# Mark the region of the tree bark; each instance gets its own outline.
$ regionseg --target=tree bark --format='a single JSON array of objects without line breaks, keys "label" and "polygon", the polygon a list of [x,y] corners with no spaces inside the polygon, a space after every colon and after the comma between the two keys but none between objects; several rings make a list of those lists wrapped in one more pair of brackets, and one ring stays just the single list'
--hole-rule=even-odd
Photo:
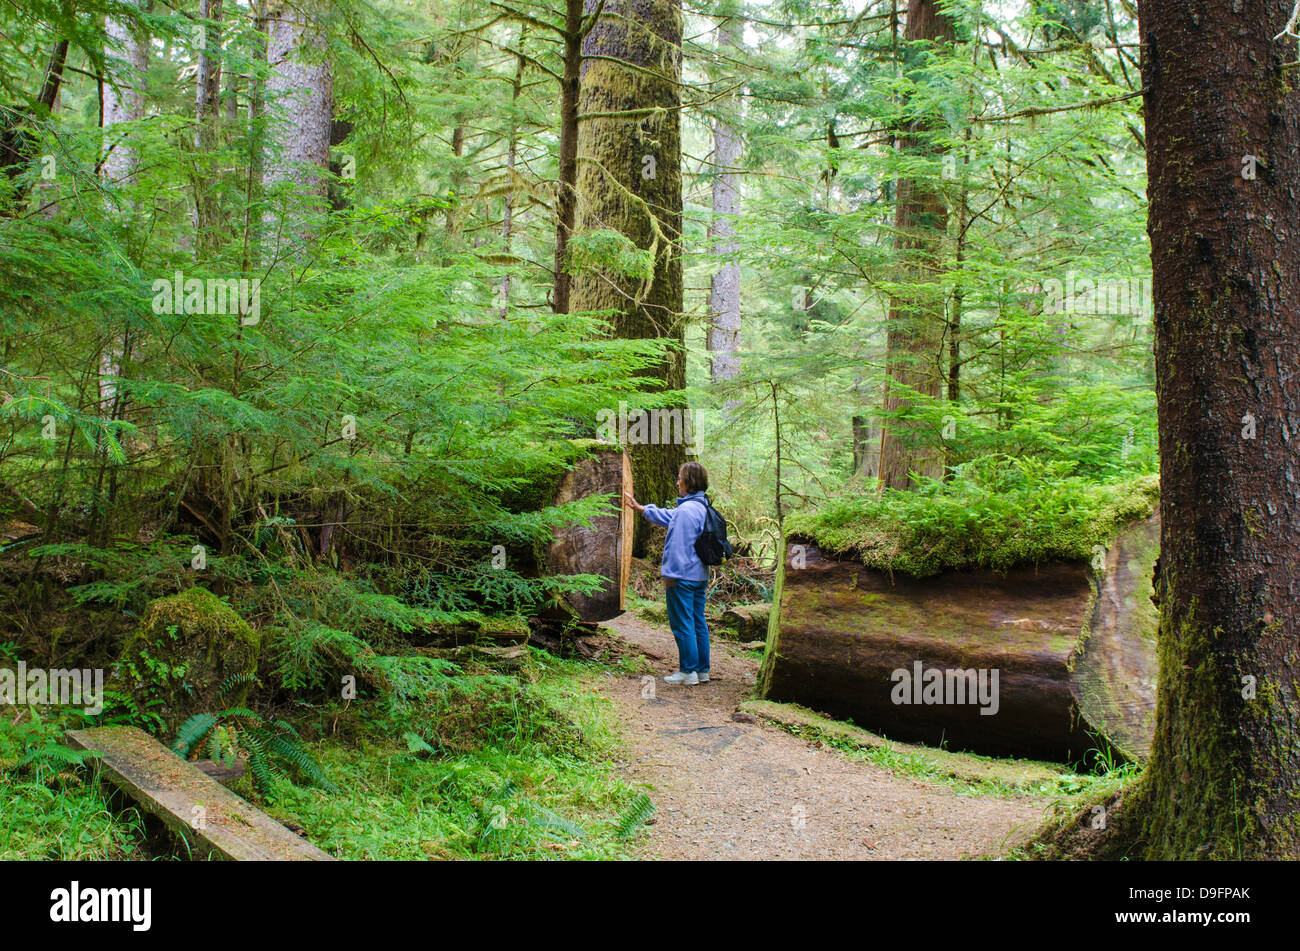
[{"label": "tree bark", "polygon": [[622,613],[631,564],[631,534],[635,522],[642,521],[622,500],[622,492],[630,487],[630,460],[626,453],[612,449],[596,452],[577,464],[562,477],[551,501],[555,506],[597,494],[612,494],[619,506],[618,514],[594,518],[590,528],[570,524],[557,529],[545,553],[544,574],[552,575],[595,574],[607,579],[601,590],[590,594],[571,593],[565,596],[563,612],[586,621],[608,620]]},{"label": "tree bark", "polygon": [[309,20],[300,8],[281,5],[269,11],[268,59],[270,68],[266,90],[274,115],[267,132],[268,145],[264,162],[264,180],[268,187],[284,182],[293,183],[297,198],[286,217],[300,222],[327,206],[328,196],[325,172],[329,163],[329,150],[333,113],[333,73],[324,38],[317,23]]},{"label": "tree bark", "polygon": [[[946,322],[943,297],[937,282],[949,212],[942,191],[925,179],[903,179],[898,182],[895,245],[902,279],[912,285],[904,295],[892,297],[887,318],[885,415],[881,438],[880,479],[883,488],[909,489],[913,486],[912,473],[934,479],[943,473],[943,453],[936,437],[916,422],[894,418],[894,414],[905,413],[918,403],[938,397],[944,374],[942,366]],[[938,0],[909,0],[905,38],[909,42],[950,43],[955,36],[953,22],[939,7]],[[899,137],[899,150],[911,154],[930,155],[933,151],[926,134],[942,120],[932,116],[921,116]],[[914,58],[912,67],[927,55],[917,47],[909,47],[904,58]]]},{"label": "tree bark", "polygon": [[[579,129],[578,115],[584,33],[584,0],[566,0],[565,13],[563,69],[561,79],[559,121],[559,154],[556,202],[556,234],[552,298],[553,313],[569,313],[572,277],[565,270],[568,240],[574,230],[577,202],[577,156]],[[590,14],[599,17],[601,11],[593,8]]]},{"label": "tree bark", "polygon": [[[712,276],[709,299],[710,326],[706,345],[711,354],[711,377],[714,382],[736,378],[739,373],[739,340],[741,325],[740,292],[740,266],[732,261],[720,265]],[[735,170],[742,150],[739,135],[729,123],[719,117],[713,124],[715,175],[712,188],[712,217],[709,233],[713,253],[720,257],[734,254],[740,249],[735,239],[735,216],[739,209],[738,176]],[[742,21],[730,16],[719,24],[716,31],[717,45],[722,51],[739,49],[742,37]],[[720,103],[720,112],[724,115],[736,108],[735,96]]]},{"label": "tree bark", "polygon": [[[573,311],[616,311],[611,321],[613,336],[631,339],[660,338],[668,343],[667,354],[646,375],[653,377],[646,389],[681,390],[686,382],[682,321],[683,283],[680,238],[682,214],[680,131],[680,93],[682,18],[679,0],[617,0],[605,3],[603,13],[584,41],[579,121],[576,231],[579,235],[613,228],[653,257],[653,274],[649,282],[607,269],[585,269],[573,277],[571,302]],[[644,501],[660,504],[676,497],[676,473],[686,457],[682,436],[651,431],[648,442],[628,446],[637,496]],[[634,554],[643,556],[651,533],[649,524],[639,519]],[[587,0],[593,13],[599,0]]]},{"label": "tree bark", "polygon": [[195,143],[195,197],[193,213],[197,252],[201,257],[214,247],[216,220],[219,216],[218,203],[211,194],[212,178],[218,167],[211,154],[218,146],[218,125],[222,73],[221,56],[221,24],[223,0],[199,0],[199,48],[196,77],[195,116],[196,120]]},{"label": "tree bark", "polygon": [[105,25],[105,34],[110,46],[121,46],[121,53],[106,48],[105,55],[107,77],[103,87],[103,126],[106,152],[100,171],[108,183],[114,185],[128,185],[134,183],[139,166],[138,152],[125,140],[123,131],[117,127],[125,123],[138,121],[144,117],[144,91],[148,60],[148,47],[137,34],[133,25],[126,21],[109,18]]},{"label": "tree bark", "polygon": [[[1300,503],[1295,484],[1300,455],[1300,310],[1300,99],[1283,64],[1294,58],[1294,39],[1275,39],[1292,13],[1293,0],[1265,0],[1238,14],[1230,4],[1205,5],[1178,0],[1144,0],[1139,9],[1147,134],[1163,528],[1158,590],[1161,602],[1158,710],[1152,758],[1140,788],[1123,807],[1135,848],[1153,859],[1300,857],[1300,754],[1298,685],[1300,678]],[[1246,178],[1246,156],[1256,157],[1256,178]]]}]

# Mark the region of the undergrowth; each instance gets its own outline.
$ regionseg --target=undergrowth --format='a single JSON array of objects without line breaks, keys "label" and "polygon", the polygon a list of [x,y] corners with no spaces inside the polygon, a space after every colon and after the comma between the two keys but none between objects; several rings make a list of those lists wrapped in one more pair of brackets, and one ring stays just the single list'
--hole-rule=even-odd
[{"label": "undergrowth", "polygon": [[[301,826],[315,845],[346,859],[620,859],[648,815],[644,794],[611,777],[611,761],[618,744],[611,702],[590,687],[594,668],[580,661],[561,661],[532,648],[522,679],[484,677],[469,694],[460,691],[404,708],[382,705],[323,714],[336,732],[312,742],[310,750],[341,792],[333,795],[320,790],[283,785],[270,811]],[[475,729],[456,728],[445,720],[455,706],[472,709]]]},{"label": "undergrowth", "polygon": [[0,860],[29,859],[82,860],[139,858],[144,831],[142,818],[132,809],[118,815],[108,806],[109,785],[99,775],[92,756],[66,747],[62,741],[64,730],[86,725],[78,714],[44,717],[34,708],[5,707],[0,718]]}]

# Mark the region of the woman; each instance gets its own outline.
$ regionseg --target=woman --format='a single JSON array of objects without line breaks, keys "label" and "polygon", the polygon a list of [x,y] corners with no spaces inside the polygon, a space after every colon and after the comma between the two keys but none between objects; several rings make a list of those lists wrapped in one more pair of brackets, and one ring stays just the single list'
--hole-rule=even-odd
[{"label": "woman", "polygon": [[708,487],[707,471],[699,462],[686,462],[679,470],[677,485],[680,496],[674,509],[662,509],[654,505],[640,505],[629,492],[623,493],[627,502],[653,524],[667,526],[661,570],[665,585],[669,623],[679,650],[679,670],[663,679],[668,683],[688,686],[708,682],[710,665],[709,634],[705,619],[705,601],[709,572],[696,553],[694,545],[704,529],[707,515],[705,491]]}]

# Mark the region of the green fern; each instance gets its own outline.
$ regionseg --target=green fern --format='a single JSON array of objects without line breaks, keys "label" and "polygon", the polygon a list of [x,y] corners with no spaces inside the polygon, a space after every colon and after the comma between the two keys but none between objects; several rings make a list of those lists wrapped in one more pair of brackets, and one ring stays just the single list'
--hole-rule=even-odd
[{"label": "green fern", "polygon": [[616,837],[620,839],[628,839],[645,824],[655,811],[655,807],[648,794],[641,792],[626,811],[622,814],[615,830]]},{"label": "green fern", "polygon": [[254,785],[261,794],[269,796],[273,793],[276,777],[289,777],[290,770],[307,783],[332,792],[339,792],[321,767],[302,745],[295,728],[283,719],[268,721],[248,707],[233,707],[216,713],[207,712],[193,715],[182,725],[172,746],[175,753],[186,758],[206,740],[206,751],[213,761],[231,764],[237,759],[240,749],[244,753]]},{"label": "green fern", "polygon": [[189,756],[192,751],[210,734],[218,722],[218,716],[211,713],[199,713],[190,717],[182,724],[172,745],[172,749],[184,758]]},{"label": "green fern", "polygon": [[224,697],[243,686],[251,686],[256,685],[257,679],[255,675],[251,674],[235,674],[226,678],[219,687],[219,695]]}]

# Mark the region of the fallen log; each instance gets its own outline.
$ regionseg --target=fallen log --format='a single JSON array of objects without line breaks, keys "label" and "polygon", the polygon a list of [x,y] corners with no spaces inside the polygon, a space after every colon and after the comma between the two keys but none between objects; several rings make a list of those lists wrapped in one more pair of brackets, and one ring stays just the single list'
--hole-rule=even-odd
[{"label": "fallen log", "polygon": [[737,640],[746,641],[763,638],[766,634],[771,606],[764,602],[755,604],[733,606],[724,612],[721,619],[721,626]]},{"label": "fallen log", "polygon": [[1158,514],[1123,528],[1095,565],[1085,561],[1060,561],[1006,570],[957,570],[923,578],[867,568],[861,561],[827,555],[807,536],[790,535],[783,548],[759,689],[762,698],[799,704],[894,738],[985,753],[1078,762],[1094,751],[1121,760],[1139,760],[1149,753],[1154,720],[1156,670],[1155,639],[1156,613],[1150,601],[1152,572],[1159,545]]}]

